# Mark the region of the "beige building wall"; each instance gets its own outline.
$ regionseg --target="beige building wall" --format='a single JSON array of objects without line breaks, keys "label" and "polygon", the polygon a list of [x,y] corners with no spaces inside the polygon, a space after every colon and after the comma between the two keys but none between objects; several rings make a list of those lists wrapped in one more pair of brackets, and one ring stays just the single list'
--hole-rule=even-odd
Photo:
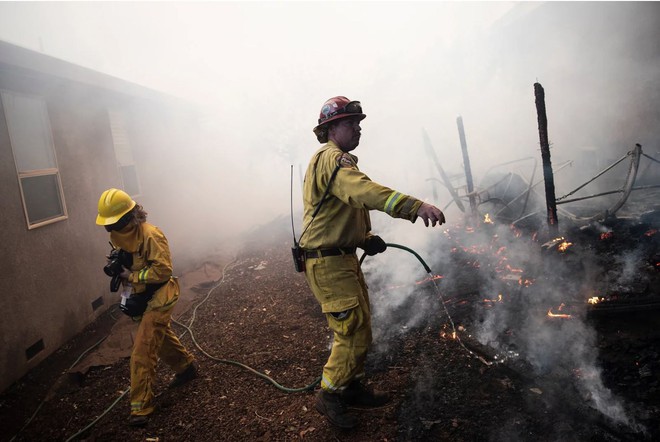
[{"label": "beige building wall", "polygon": [[[110,187],[122,187],[122,179],[117,164],[108,112],[115,109],[127,117],[136,142],[133,148],[137,150],[148,147],[156,154],[159,141],[168,137],[167,133],[150,133],[150,126],[139,121],[157,121],[162,103],[154,103],[152,91],[38,54],[5,46],[0,41],[0,90],[38,97],[46,101],[48,115],[66,208],[67,218],[29,230],[24,211],[5,110],[0,99],[0,344],[2,348],[0,359],[0,392],[5,389],[82,330],[118,300],[117,294],[109,292],[110,279],[102,271],[109,249],[107,232],[95,224],[97,202],[101,192]],[[138,164],[138,170],[143,167],[158,167],[159,155],[150,155],[148,166]],[[172,120],[158,126],[164,128],[177,126]],[[27,65],[36,67],[34,71],[25,69]],[[144,152],[135,157],[145,158]],[[148,198],[148,191],[141,196]]]}]

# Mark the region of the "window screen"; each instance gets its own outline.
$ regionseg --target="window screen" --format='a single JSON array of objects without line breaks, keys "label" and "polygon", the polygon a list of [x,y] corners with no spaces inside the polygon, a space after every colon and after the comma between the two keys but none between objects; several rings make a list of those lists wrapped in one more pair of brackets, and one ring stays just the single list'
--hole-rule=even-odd
[{"label": "window screen", "polygon": [[59,185],[56,175],[41,175],[24,177],[20,179],[23,191],[26,208],[29,220],[34,224],[49,220],[62,215],[63,213],[63,207],[59,192]]}]

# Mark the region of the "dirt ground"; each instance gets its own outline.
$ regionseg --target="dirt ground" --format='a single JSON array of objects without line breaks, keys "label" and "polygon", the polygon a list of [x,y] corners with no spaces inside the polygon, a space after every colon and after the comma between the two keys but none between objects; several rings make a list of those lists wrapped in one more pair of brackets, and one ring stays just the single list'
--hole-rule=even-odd
[{"label": "dirt ground", "polygon": [[[164,364],[159,364],[155,385],[157,409],[146,428],[128,428],[129,402],[125,392],[129,384],[128,358],[123,357],[113,364],[90,367],[84,375],[71,373],[69,369],[82,354],[83,361],[95,353],[83,354],[126,318],[115,307],[2,394],[0,401],[1,440],[27,441],[279,441],[300,440],[323,441],[531,441],[598,441],[657,440],[660,436],[660,333],[657,310],[651,309],[616,315],[595,315],[590,320],[597,333],[596,342],[604,385],[620,398],[635,422],[627,425],[609,419],[590,405],[594,402],[552,371],[541,375],[522,364],[485,364],[492,355],[466,334],[460,342],[447,336],[448,320],[431,282],[421,283],[403,309],[425,306],[425,319],[388,339],[386,352],[375,352],[368,358],[368,380],[374,387],[391,392],[393,400],[385,407],[369,410],[355,410],[361,421],[354,431],[336,431],[315,411],[313,391],[289,392],[228,361],[238,361],[270,377],[285,388],[300,388],[314,384],[329,353],[330,333],[302,274],[294,272],[287,236],[277,233],[245,246],[237,256],[218,256],[202,264],[209,280],[185,287],[182,296],[190,301],[179,305],[174,316],[180,323],[190,324],[191,333],[178,324],[172,325],[186,347],[196,355],[201,377],[173,391],[166,388],[173,375]],[[460,303],[447,303],[459,330],[469,325],[470,315],[461,315]],[[378,300],[378,289],[372,286],[372,303]],[[406,327],[394,321],[386,327]]]}]

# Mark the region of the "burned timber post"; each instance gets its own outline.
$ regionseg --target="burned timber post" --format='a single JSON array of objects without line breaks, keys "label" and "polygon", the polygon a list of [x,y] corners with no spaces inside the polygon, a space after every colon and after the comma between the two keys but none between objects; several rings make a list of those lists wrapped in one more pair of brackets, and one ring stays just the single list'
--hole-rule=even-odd
[{"label": "burned timber post", "polygon": [[547,212],[547,216],[548,228],[550,235],[558,235],[558,222],[553,172],[551,163],[547,129],[547,118],[546,111],[544,90],[540,83],[535,83],[534,88],[535,100],[538,118],[538,126],[543,167]]},{"label": "burned timber post", "polygon": [[467,150],[467,146],[465,134],[462,117],[458,115],[457,119],[457,123],[464,165],[467,188],[471,210],[471,214],[473,217],[477,215],[476,200],[474,194],[473,195],[474,188],[469,156]]},{"label": "burned timber post", "polygon": [[429,155],[434,162],[442,179],[444,183],[451,195],[458,208],[464,213],[465,209],[458,195],[445,171],[441,165],[436,155],[429,137],[425,130],[423,128],[422,133],[423,137],[425,146]]}]

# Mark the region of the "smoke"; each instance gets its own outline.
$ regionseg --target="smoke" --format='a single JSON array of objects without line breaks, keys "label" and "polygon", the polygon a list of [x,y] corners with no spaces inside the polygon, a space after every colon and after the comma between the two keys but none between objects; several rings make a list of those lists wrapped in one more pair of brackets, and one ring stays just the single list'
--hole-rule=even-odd
[{"label": "smoke", "polygon": [[619,277],[617,282],[622,286],[631,285],[637,278],[640,273],[640,262],[642,262],[642,256],[640,251],[634,250],[615,257],[616,265],[620,265]]},{"label": "smoke", "polygon": [[[169,145],[161,152],[173,165],[166,169],[142,167],[141,181],[164,186],[149,199],[150,219],[164,228],[175,256],[199,256],[225,248],[240,235],[289,213],[290,164],[295,166],[294,204],[300,205],[301,173],[318,145],[312,133],[322,102],[337,94],[361,101],[368,117],[362,122],[362,141],[356,152],[360,168],[374,180],[443,208],[452,202],[424,145],[422,130],[426,131],[438,158],[455,187],[464,188],[463,165],[455,118],[462,115],[476,188],[488,185],[487,176],[506,162],[529,158],[518,174],[530,179],[535,161],[540,157],[533,84],[538,81],[545,89],[553,165],[573,164],[556,172],[558,194],[592,176],[639,142],[647,153],[658,156],[660,149],[660,114],[656,105],[660,96],[660,4],[653,2],[170,2],[84,3],[0,2],[0,39],[5,40],[188,100],[199,112],[194,139]],[[592,351],[593,332],[577,318],[557,324],[544,321],[538,310],[563,303],[566,292],[551,288],[514,304],[518,311],[492,309],[484,314],[479,337],[485,343],[494,343],[521,318],[518,350],[524,350],[536,369],[542,371],[557,361],[582,368],[591,382],[583,382],[598,408],[613,418],[621,415],[603,386]],[[419,297],[419,287],[410,283],[427,277],[420,263],[404,251],[392,250],[364,261],[373,293],[384,291],[373,303],[377,338],[383,343],[395,332],[403,332],[438,312],[432,296]],[[388,241],[415,249],[442,279],[440,289],[487,294],[494,299],[511,286],[492,275],[498,248],[490,250],[494,263],[460,287],[451,287],[473,268],[456,268],[456,238],[444,228],[428,229],[373,213],[374,231]],[[540,257],[530,256],[529,247],[517,250],[507,232],[499,232],[499,246],[508,247],[510,262],[528,263]],[[445,209],[450,226],[459,221],[462,213],[452,204]],[[492,237],[471,236],[472,244],[492,244]],[[644,168],[649,183],[658,176]]]},{"label": "smoke", "polygon": [[[467,327],[461,336],[471,336],[496,354],[494,362],[511,364],[529,375],[551,380],[552,385],[566,391],[574,391],[583,401],[616,423],[626,425],[636,431],[644,430],[635,420],[623,400],[615,395],[603,382],[602,370],[599,366],[597,333],[587,318],[587,299],[606,273],[617,273],[608,277],[612,284],[630,285],[639,273],[640,254],[636,251],[626,252],[614,259],[614,270],[603,267],[588,244],[573,244],[563,252],[559,250],[558,242],[549,242],[543,246],[531,238],[531,232],[516,231],[503,224],[482,224],[476,229],[465,228],[461,214],[448,215],[454,222],[439,228],[428,228],[382,217],[373,220],[386,242],[402,244],[416,251],[431,268],[433,274],[442,275],[442,279],[437,280],[438,291],[429,283],[415,284],[428,278],[419,261],[406,252],[390,248],[383,254],[368,258],[363,265],[371,291],[376,355],[386,354],[398,336],[406,334],[415,327],[441,323],[448,326],[451,318],[458,325]],[[441,305],[444,300],[452,317],[447,317]]]},{"label": "smoke", "polygon": [[[659,97],[660,58],[656,43],[660,27],[657,3],[491,2],[307,2],[81,3],[5,2],[0,4],[0,38],[72,62],[188,100],[201,111],[194,142],[172,146],[167,156],[186,167],[168,169],[168,180],[181,186],[174,204],[168,192],[150,200],[150,212],[176,242],[192,245],[198,254],[210,243],[217,245],[289,211],[289,168],[292,163],[297,171],[293,195],[300,201],[301,173],[318,144],[311,131],[322,103],[331,96],[344,95],[361,101],[368,116],[363,122],[363,140],[357,151],[361,168],[377,181],[444,207],[450,200],[441,186],[424,148],[421,131],[424,127],[448,175],[462,175],[462,163],[455,117],[462,115],[476,183],[492,165],[524,157],[538,158],[538,138],[532,84],[538,80],[545,88],[554,165],[570,159],[576,166],[563,171],[559,184],[625,152],[637,141],[650,153],[657,153],[660,117],[654,105]],[[144,181],[158,181],[164,171],[141,167]],[[173,215],[176,205],[185,205],[188,216]],[[189,229],[191,217],[200,221],[193,234]]]}]

